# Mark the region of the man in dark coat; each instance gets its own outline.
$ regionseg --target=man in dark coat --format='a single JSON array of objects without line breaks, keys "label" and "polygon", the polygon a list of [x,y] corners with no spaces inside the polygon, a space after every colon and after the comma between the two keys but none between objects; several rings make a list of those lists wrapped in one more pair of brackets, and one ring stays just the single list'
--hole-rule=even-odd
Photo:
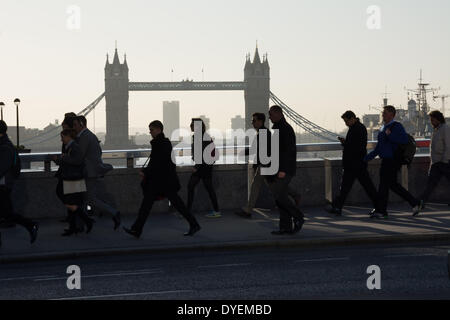
[{"label": "man in dark coat", "polygon": [[[7,132],[7,124],[2,120],[0,120],[0,218],[7,222],[20,225],[27,229],[30,235],[30,242],[33,243],[36,241],[38,229],[38,224],[14,212],[11,198],[11,194],[14,184],[14,182],[17,178],[17,171],[21,172],[18,166],[19,156],[14,146],[8,137]],[[0,236],[0,247],[1,245],[1,234]]]},{"label": "man in dark coat", "polygon": [[[291,125],[289,125],[284,117],[281,107],[277,106],[271,106],[269,113],[270,119],[274,124],[273,129],[279,131],[279,169],[277,175],[271,179],[269,187],[275,199],[277,205],[280,211],[280,229],[271,233],[275,235],[294,234],[300,231],[304,223],[304,218],[303,214],[288,196],[289,185],[292,179],[296,174],[297,159],[296,138],[295,133]],[[276,146],[272,145],[272,156],[273,158]]]},{"label": "man in dark coat", "polygon": [[181,188],[176,170],[176,166],[172,160],[172,145],[169,139],[166,138],[163,132],[163,124],[159,121],[154,121],[149,125],[150,133],[153,138],[151,145],[152,149],[149,164],[145,167],[141,173],[142,181],[141,185],[143,190],[144,196],[137,219],[130,229],[124,227],[125,231],[134,237],[139,238],[152,207],[155,201],[164,197],[168,199],[171,203],[189,223],[190,229],[184,236],[191,236],[198,232],[201,228],[193,215],[189,212],[181,198],[179,197],[178,192]]},{"label": "man in dark coat", "polygon": [[342,209],[346,199],[356,179],[358,180],[366,192],[375,207],[377,206],[377,192],[367,169],[367,164],[364,160],[367,154],[367,131],[365,126],[360,121],[352,111],[347,111],[341,116],[345,123],[349,128],[346,138],[339,138],[344,148],[343,151],[343,175],[340,190],[340,194],[335,198],[329,211],[339,216],[342,215]]}]

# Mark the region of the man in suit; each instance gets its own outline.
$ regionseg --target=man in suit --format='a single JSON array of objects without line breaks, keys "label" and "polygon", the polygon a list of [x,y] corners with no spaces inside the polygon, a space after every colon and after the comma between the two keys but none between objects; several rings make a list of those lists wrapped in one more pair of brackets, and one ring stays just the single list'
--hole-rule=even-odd
[{"label": "man in suit", "polygon": [[114,223],[114,230],[117,230],[121,223],[120,214],[115,205],[113,196],[106,191],[104,176],[112,167],[103,163],[102,156],[102,150],[98,138],[86,127],[87,123],[86,117],[81,116],[80,116],[67,119],[69,124],[77,133],[77,138],[76,140],[79,145],[81,154],[85,165],[85,176],[87,191],[87,204],[91,207],[101,212],[105,212],[111,215]]},{"label": "man in suit", "polygon": [[377,192],[367,169],[367,164],[364,160],[364,158],[367,154],[367,131],[365,126],[360,121],[352,111],[347,111],[341,116],[345,123],[349,128],[346,138],[339,138],[340,141],[343,147],[343,155],[342,159],[343,165],[343,175],[340,190],[340,194],[335,198],[329,211],[331,213],[341,216],[343,207],[346,199],[356,179],[360,182],[376,209],[377,203]]},{"label": "man in suit", "polygon": [[[20,167],[19,167],[17,162],[19,161],[17,152],[14,146],[8,137],[7,132],[7,124],[2,120],[0,120],[0,219],[4,219],[6,222],[23,226],[30,233],[30,242],[33,243],[36,241],[38,230],[38,224],[24,217],[15,213],[12,204],[11,193],[17,176],[16,167],[19,172]],[[1,246],[1,233],[0,235],[0,248]]]},{"label": "man in suit", "polygon": [[[296,136],[292,126],[288,124],[283,114],[282,108],[276,105],[270,108],[269,115],[270,119],[274,125],[272,129],[279,131],[279,169],[277,174],[270,181],[269,187],[275,199],[277,205],[280,211],[280,229],[271,233],[274,235],[294,234],[300,231],[304,223],[304,215],[295,204],[288,196],[289,184],[296,173],[297,161]],[[274,150],[277,146],[272,145],[272,158]]]},{"label": "man in suit", "polygon": [[416,214],[420,211],[420,201],[410,194],[398,181],[398,174],[402,165],[398,155],[398,151],[399,145],[408,143],[408,136],[402,124],[394,120],[396,115],[396,110],[394,106],[385,106],[382,114],[384,125],[380,130],[377,138],[378,142],[376,148],[364,158],[366,162],[370,161],[379,156],[382,160],[380,171],[380,181],[377,199],[378,206],[370,213],[370,218],[382,218],[387,219],[388,215],[387,208],[389,196],[389,188],[410,204],[413,209],[413,213]]},{"label": "man in suit", "polygon": [[[256,137],[253,141],[251,149],[244,152],[247,156],[256,152],[256,163],[253,164],[253,178],[251,182],[249,198],[246,206],[239,211],[235,212],[236,215],[248,219],[252,219],[252,213],[258,199],[263,182],[268,185],[266,177],[261,174],[261,169],[265,167],[270,167],[270,163],[266,164],[261,164],[260,153],[260,148],[265,141],[260,141],[260,134],[264,132],[267,136],[267,156],[271,157],[271,141],[272,135],[269,129],[265,127],[266,119],[266,115],[263,113],[255,113],[252,117],[252,123],[253,127],[256,131]],[[288,193],[294,200],[297,206],[299,205],[301,196],[291,187],[288,188]]]},{"label": "man in suit", "polygon": [[152,149],[149,164],[140,173],[142,179],[141,186],[143,190],[144,196],[137,219],[130,229],[124,227],[125,231],[136,238],[140,238],[145,224],[155,201],[165,197],[170,201],[174,208],[178,210],[184,218],[188,221],[190,228],[188,232],[183,235],[188,236],[192,236],[200,230],[201,228],[194,216],[189,211],[180,197],[178,193],[181,188],[176,170],[176,166],[172,160],[172,143],[165,136],[163,132],[164,126],[160,121],[153,121],[149,126],[150,133],[152,137],[151,146]]}]

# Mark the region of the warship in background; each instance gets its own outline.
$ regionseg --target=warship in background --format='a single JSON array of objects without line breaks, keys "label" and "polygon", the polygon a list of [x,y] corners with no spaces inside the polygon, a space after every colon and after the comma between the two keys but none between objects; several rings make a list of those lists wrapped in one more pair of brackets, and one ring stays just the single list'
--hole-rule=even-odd
[{"label": "warship in background", "polygon": [[[441,112],[447,117],[445,103],[446,99],[450,97],[448,94],[442,95],[438,95],[439,88],[430,88],[430,84],[423,81],[422,70],[420,72],[420,77],[417,89],[405,89],[408,93],[408,98],[407,109],[399,108],[397,110],[396,120],[402,123],[405,127],[406,131],[418,139],[428,139],[432,136],[433,129],[430,123],[428,115],[430,111],[439,109],[437,108],[431,108],[428,97],[431,93],[433,101],[440,99],[442,100]],[[364,115],[362,120],[368,131],[369,139],[376,140],[379,130],[382,125],[382,121],[381,112],[383,107],[388,105],[388,93],[386,92],[383,99],[383,104],[380,109],[372,107],[368,108],[380,110],[380,112],[376,114],[368,114]]]}]

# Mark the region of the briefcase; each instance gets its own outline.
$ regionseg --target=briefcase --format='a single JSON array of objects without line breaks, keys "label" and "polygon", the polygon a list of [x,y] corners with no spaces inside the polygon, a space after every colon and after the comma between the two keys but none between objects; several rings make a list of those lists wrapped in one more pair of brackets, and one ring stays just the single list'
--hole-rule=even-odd
[{"label": "briefcase", "polygon": [[84,179],[80,179],[82,180],[71,181],[65,180],[63,182],[63,191],[64,195],[71,194],[87,192],[86,184]]}]

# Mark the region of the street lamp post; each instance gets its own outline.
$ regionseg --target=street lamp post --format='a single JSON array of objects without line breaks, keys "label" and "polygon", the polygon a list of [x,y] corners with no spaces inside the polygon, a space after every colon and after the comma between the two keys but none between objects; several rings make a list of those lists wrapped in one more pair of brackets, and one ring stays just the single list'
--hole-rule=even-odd
[{"label": "street lamp post", "polygon": [[14,101],[14,103],[16,106],[16,110],[17,126],[17,149],[21,148],[20,147],[19,140],[19,111],[20,99],[16,98]]},{"label": "street lamp post", "polygon": [[4,102],[0,102],[1,114],[1,120],[3,120],[3,107],[5,106]]}]

